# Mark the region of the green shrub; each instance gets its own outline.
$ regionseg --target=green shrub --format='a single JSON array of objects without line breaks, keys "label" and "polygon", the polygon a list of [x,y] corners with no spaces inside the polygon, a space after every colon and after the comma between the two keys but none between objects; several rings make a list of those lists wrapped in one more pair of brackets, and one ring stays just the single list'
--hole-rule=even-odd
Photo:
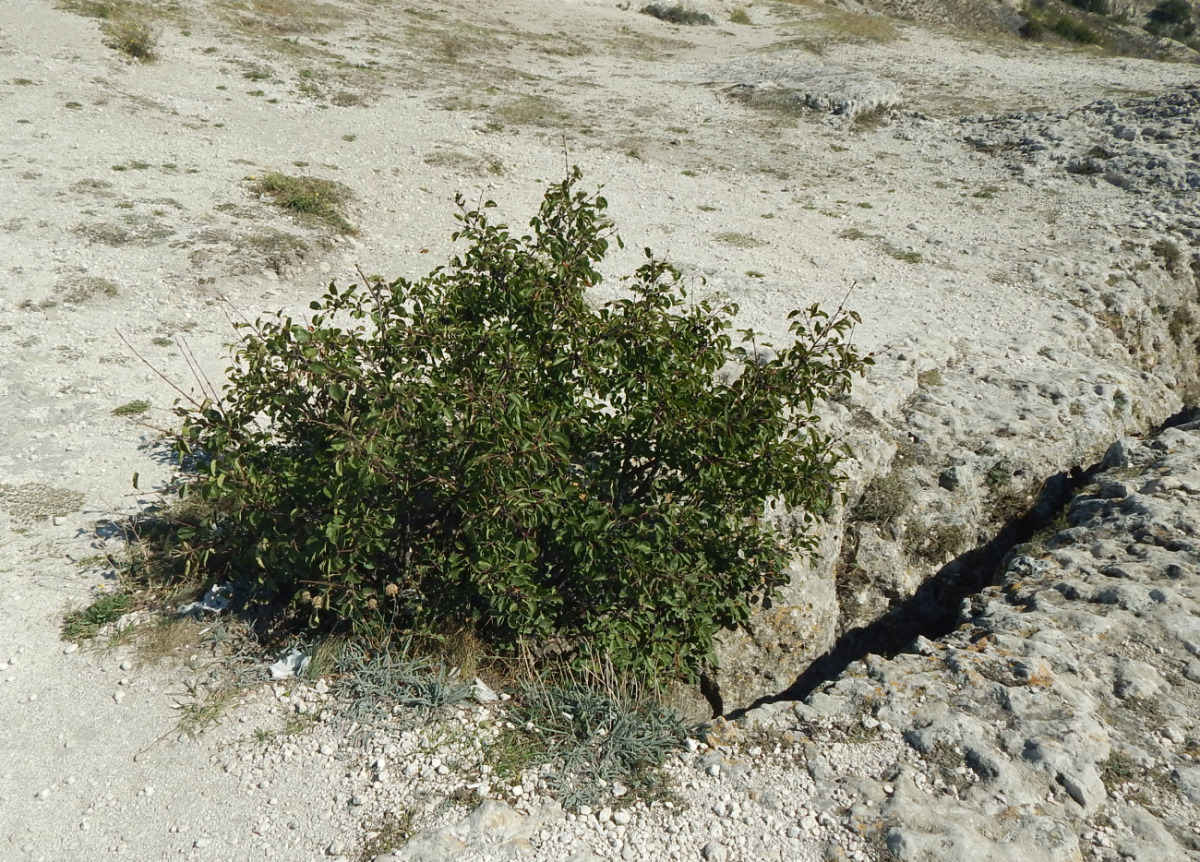
[{"label": "green shrub", "polygon": [[1110,0],[1066,0],[1070,5],[1089,13],[1106,16],[1111,14],[1111,4]]},{"label": "green shrub", "polygon": [[1149,14],[1149,19],[1170,25],[1188,24],[1192,19],[1192,10],[1190,4],[1184,0],[1162,0]]},{"label": "green shrub", "polygon": [[[594,309],[585,299],[612,236],[604,199],[577,192],[578,171],[549,189],[529,234],[518,238],[477,211],[458,200],[464,253],[422,279],[328,288],[307,322],[279,316],[247,324],[223,398],[180,408],[179,451],[199,467],[183,491],[211,510],[200,526],[181,528],[182,552],[191,573],[235,583],[242,600],[311,627],[338,627],[381,636],[394,629],[425,636],[466,625],[501,652],[528,643],[580,658],[608,656],[617,670],[692,679],[710,656],[715,632],[747,622],[753,606],[782,584],[790,557],[816,545],[805,529],[825,512],[837,488],[840,447],[817,423],[816,402],[842,394],[870,361],[847,343],[857,315],[811,308],[790,314],[795,343],[770,357],[728,335],[736,306],[686,302],[679,272],[650,254],[628,283],[631,296]],[[765,516],[768,500],[791,508],[797,529],[773,530]]]},{"label": "green shrub", "polygon": [[1153,35],[1185,42],[1197,31],[1191,8],[1185,0],[1164,0],[1148,13],[1148,21],[1144,29]]}]

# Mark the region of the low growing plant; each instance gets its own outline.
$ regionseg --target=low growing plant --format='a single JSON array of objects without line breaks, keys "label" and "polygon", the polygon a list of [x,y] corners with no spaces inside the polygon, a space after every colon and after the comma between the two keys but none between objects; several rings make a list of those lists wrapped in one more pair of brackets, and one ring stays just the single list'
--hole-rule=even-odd
[{"label": "low growing plant", "polygon": [[[782,585],[790,559],[816,547],[808,529],[828,510],[839,484],[840,443],[818,425],[817,402],[842,395],[869,363],[849,342],[857,314],[814,307],[789,315],[794,343],[772,355],[758,349],[748,331],[737,344],[730,335],[736,305],[688,301],[679,272],[646,250],[646,261],[627,282],[629,296],[595,308],[586,299],[613,235],[602,198],[577,191],[579,171],[549,189],[528,234],[518,237],[488,219],[491,202],[474,211],[458,200],[462,254],[418,281],[366,279],[366,284],[329,288],[305,322],[278,315],[246,324],[224,394],[180,408],[179,453],[198,470],[181,488],[186,498],[203,501],[201,522],[178,526],[176,556],[193,577],[235,583],[239,601],[297,625],[385,637],[394,630],[428,637],[451,628],[470,628],[491,648],[508,653],[525,644],[585,661],[606,656],[618,672],[693,680],[711,658],[714,634],[747,622],[754,607]],[[792,512],[785,530],[766,515],[777,505]]]},{"label": "low growing plant", "polygon": [[343,209],[350,196],[349,190],[335,181],[309,176],[294,177],[277,172],[269,172],[255,183],[252,189],[267,196],[279,207],[299,215],[314,218],[324,222],[342,233],[351,234],[358,232],[344,216]]},{"label": "low growing plant", "polygon": [[689,8],[681,4],[668,5],[662,4],[650,4],[641,9],[642,13],[656,18],[665,22],[680,25],[715,25],[715,20],[710,15]]}]

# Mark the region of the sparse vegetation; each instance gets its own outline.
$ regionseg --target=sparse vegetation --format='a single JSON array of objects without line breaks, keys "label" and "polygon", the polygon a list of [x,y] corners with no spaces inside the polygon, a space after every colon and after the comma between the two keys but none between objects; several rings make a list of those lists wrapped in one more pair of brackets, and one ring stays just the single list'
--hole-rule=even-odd
[{"label": "sparse vegetation", "polygon": [[891,113],[897,109],[896,105],[880,103],[870,108],[853,113],[852,127],[855,131],[863,132],[878,128],[886,123]]},{"label": "sparse vegetation", "polygon": [[716,240],[725,244],[742,249],[749,249],[761,247],[767,244],[767,243],[749,234],[737,232],[724,232],[715,236]]},{"label": "sparse vegetation", "polygon": [[57,288],[64,301],[75,304],[82,304],[97,298],[111,299],[118,296],[120,292],[119,286],[110,280],[101,277],[91,276],[83,276],[65,280]]},{"label": "sparse vegetation", "polygon": [[923,259],[923,254],[914,250],[905,250],[897,248],[893,246],[887,246],[883,249],[889,256],[897,260],[912,264],[922,263]]},{"label": "sparse vegetation", "polygon": [[44,521],[55,517],[64,516],[77,510],[83,503],[84,495],[75,491],[38,483],[29,483],[14,485],[0,483],[0,508],[6,510],[18,520],[27,521]]},{"label": "sparse vegetation", "polygon": [[969,546],[972,532],[966,525],[953,523],[935,523],[931,525],[921,521],[914,519],[907,522],[904,532],[904,548],[911,558],[935,565],[939,565],[956,556]]},{"label": "sparse vegetation", "polygon": [[1067,41],[1088,45],[1100,45],[1105,42],[1104,37],[1091,26],[1066,7],[1052,4],[1051,0],[1030,0],[1023,6],[1021,11],[1026,20],[1019,30],[1021,37],[1032,40],[1042,40],[1046,33],[1052,33]]},{"label": "sparse vegetation", "polygon": [[925,388],[941,386],[944,382],[942,375],[941,370],[937,368],[932,368],[918,373],[917,378],[918,385]]},{"label": "sparse vegetation", "polygon": [[731,9],[729,19],[731,23],[739,25],[748,26],[754,24],[745,8],[738,6]]}]

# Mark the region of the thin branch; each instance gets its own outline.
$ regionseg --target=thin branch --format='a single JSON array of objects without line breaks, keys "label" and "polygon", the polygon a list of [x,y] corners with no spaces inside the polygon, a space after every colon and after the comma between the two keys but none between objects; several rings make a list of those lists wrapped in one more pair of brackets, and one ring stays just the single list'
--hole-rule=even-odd
[{"label": "thin branch", "polygon": [[196,401],[193,396],[183,390],[175,383],[167,377],[155,366],[148,361],[129,341],[119,330],[115,330],[118,336],[136,357],[169,386],[177,392],[180,396],[191,404],[197,409],[201,408],[201,403]]}]

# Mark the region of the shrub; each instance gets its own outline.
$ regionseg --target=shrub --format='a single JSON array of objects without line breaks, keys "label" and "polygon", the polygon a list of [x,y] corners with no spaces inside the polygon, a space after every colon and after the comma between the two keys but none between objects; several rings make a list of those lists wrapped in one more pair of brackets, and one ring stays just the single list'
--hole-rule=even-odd
[{"label": "shrub", "polygon": [[677,4],[670,6],[659,4],[651,4],[641,8],[641,12],[666,22],[679,25],[715,25],[715,21],[710,15],[687,8],[681,4]]},{"label": "shrub", "polygon": [[[847,343],[857,315],[811,308],[790,314],[794,344],[769,356],[729,335],[736,306],[686,302],[679,272],[646,250],[646,261],[629,281],[630,296],[593,309],[586,300],[611,235],[603,198],[578,192],[579,171],[549,188],[529,235],[515,237],[487,217],[458,200],[462,254],[424,278],[329,288],[306,323],[279,316],[246,324],[224,396],[177,409],[184,422],[176,440],[182,455],[199,465],[182,492],[209,512],[200,524],[177,532],[188,572],[235,583],[241,600],[296,623],[376,635],[399,629],[422,636],[465,625],[502,652],[530,643],[580,658],[608,656],[617,670],[692,679],[710,656],[715,632],[747,622],[753,607],[783,583],[789,558],[816,546],[807,530],[833,502],[841,448],[817,423],[816,402],[842,394],[870,361]],[[791,509],[796,529],[774,529],[765,514],[776,502]]]},{"label": "shrub", "polygon": [[1161,260],[1165,268],[1171,273],[1175,273],[1179,270],[1183,255],[1178,245],[1166,238],[1157,240],[1150,247],[1151,252]]},{"label": "shrub", "polygon": [[1149,14],[1150,19],[1170,25],[1186,24],[1191,21],[1192,10],[1187,0],[1162,0]]},{"label": "shrub", "polygon": [[1186,0],[1164,0],[1148,13],[1149,20],[1144,29],[1153,35],[1185,42],[1197,29],[1192,16],[1192,9]]},{"label": "shrub", "polygon": [[1070,5],[1089,13],[1106,16],[1111,14],[1111,4],[1110,0],[1066,0]]}]

